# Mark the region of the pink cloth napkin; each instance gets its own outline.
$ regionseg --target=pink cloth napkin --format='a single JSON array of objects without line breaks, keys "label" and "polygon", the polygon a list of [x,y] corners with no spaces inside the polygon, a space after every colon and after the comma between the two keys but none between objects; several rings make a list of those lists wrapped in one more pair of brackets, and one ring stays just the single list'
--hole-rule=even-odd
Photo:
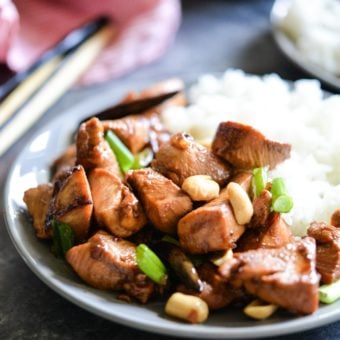
[{"label": "pink cloth napkin", "polygon": [[65,35],[73,29],[92,19],[104,14],[113,19],[117,25],[118,34],[86,73],[80,81],[80,85],[88,85],[101,82],[124,74],[142,65],[150,63],[161,56],[174,38],[180,23],[180,5],[179,0],[76,0],[0,0],[0,62],[5,62],[13,71],[19,71],[27,68],[45,51],[54,45]]}]

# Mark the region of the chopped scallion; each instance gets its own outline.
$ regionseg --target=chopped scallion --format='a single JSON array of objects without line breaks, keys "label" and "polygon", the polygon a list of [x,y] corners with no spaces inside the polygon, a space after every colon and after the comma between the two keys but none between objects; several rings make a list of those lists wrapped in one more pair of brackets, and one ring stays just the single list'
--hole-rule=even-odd
[{"label": "chopped scallion", "polygon": [[286,186],[283,178],[279,177],[273,179],[271,184],[272,202],[272,210],[276,212],[283,213],[288,213],[293,207],[293,201],[292,197],[287,194]]},{"label": "chopped scallion", "polygon": [[153,159],[154,154],[153,153],[152,149],[147,147],[136,155],[134,161],[133,166],[132,164],[132,169],[139,169],[147,167],[151,162]]},{"label": "chopped scallion", "polygon": [[257,168],[253,169],[252,185],[255,198],[256,197],[258,197],[263,189],[265,189],[267,182],[267,172],[265,168],[261,167],[259,168]]},{"label": "chopped scallion", "polygon": [[110,146],[116,157],[120,167],[123,173],[127,172],[131,168],[134,163],[134,157],[130,150],[126,147],[124,143],[111,131],[108,131],[105,136],[106,141],[108,142]]},{"label": "chopped scallion", "polygon": [[319,291],[319,300],[323,303],[330,304],[334,302],[340,298],[340,280],[339,280],[335,282],[327,285],[324,285],[320,286]]},{"label": "chopped scallion", "polygon": [[54,220],[52,221],[53,235],[53,249],[57,256],[59,256],[64,257],[68,250],[74,246],[74,240],[75,238],[74,233],[71,227],[67,224],[59,221]]},{"label": "chopped scallion", "polygon": [[166,236],[163,236],[161,240],[165,242],[167,242],[177,246],[180,246],[179,241],[173,237],[168,235],[164,235]]},{"label": "chopped scallion", "polygon": [[143,244],[139,244],[136,249],[136,259],[138,266],[142,272],[146,275],[153,281],[161,285],[165,285],[167,281],[167,272],[166,268],[162,262],[159,258],[147,245]]}]

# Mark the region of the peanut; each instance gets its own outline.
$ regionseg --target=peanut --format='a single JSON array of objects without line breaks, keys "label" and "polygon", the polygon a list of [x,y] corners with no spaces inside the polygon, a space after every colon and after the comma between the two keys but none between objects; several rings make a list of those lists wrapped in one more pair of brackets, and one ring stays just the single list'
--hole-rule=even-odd
[{"label": "peanut", "polygon": [[254,301],[247,305],[244,309],[244,313],[248,316],[254,319],[261,320],[267,319],[269,317],[277,310],[278,306],[271,304],[265,304],[262,302],[258,300],[254,300]]},{"label": "peanut", "polygon": [[243,225],[250,222],[251,218],[253,214],[253,206],[251,201],[246,191],[238,184],[234,182],[230,182],[227,187],[227,192],[230,202],[232,206],[235,218],[238,224]]},{"label": "peanut", "polygon": [[182,185],[182,189],[190,196],[193,201],[209,201],[219,196],[219,187],[218,183],[211,179],[211,177],[206,175],[195,175],[193,176],[187,177],[184,181]]}]

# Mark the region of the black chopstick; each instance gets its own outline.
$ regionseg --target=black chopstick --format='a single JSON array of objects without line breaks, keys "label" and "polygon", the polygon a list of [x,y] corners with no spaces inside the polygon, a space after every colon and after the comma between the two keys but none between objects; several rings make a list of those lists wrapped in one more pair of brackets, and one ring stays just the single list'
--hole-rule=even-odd
[{"label": "black chopstick", "polygon": [[8,80],[7,82],[0,86],[0,101],[6,98],[19,84],[40,67],[45,63],[55,57],[59,55],[65,56],[70,53],[74,50],[87,39],[92,35],[97,32],[100,28],[107,24],[109,20],[105,17],[101,17],[97,19],[78,28],[74,30],[70,33],[65,36],[56,46],[46,52],[31,66],[26,70],[18,73]]}]

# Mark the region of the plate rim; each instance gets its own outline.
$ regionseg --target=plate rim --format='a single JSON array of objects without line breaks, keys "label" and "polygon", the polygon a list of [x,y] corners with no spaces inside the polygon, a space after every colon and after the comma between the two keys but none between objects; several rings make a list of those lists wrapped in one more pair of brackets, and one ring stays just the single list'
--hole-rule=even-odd
[{"label": "plate rim", "polygon": [[309,330],[330,323],[340,320],[340,309],[328,311],[328,313],[319,315],[313,314],[308,316],[304,316],[302,321],[301,317],[296,317],[285,321],[272,324],[260,325],[254,321],[254,326],[244,327],[246,326],[231,327],[196,325],[184,324],[170,319],[171,327],[167,326],[169,319],[164,318],[165,325],[145,322],[145,320],[136,320],[132,317],[123,316],[116,313],[108,313],[93,303],[85,301],[80,301],[76,293],[82,293],[86,292],[91,295],[96,295],[90,291],[94,289],[84,284],[84,289],[79,288],[75,284],[65,288],[65,284],[55,278],[46,276],[41,268],[37,267],[30,253],[18,237],[18,232],[16,233],[16,222],[13,216],[15,201],[10,192],[15,176],[15,170],[23,160],[22,159],[29,150],[30,146],[43,131],[52,129],[53,124],[57,121],[61,120],[73,111],[84,112],[75,118],[71,125],[75,125],[78,120],[87,115],[86,113],[91,107],[90,103],[96,102],[101,94],[97,94],[83,102],[74,104],[60,114],[54,117],[35,132],[13,162],[9,170],[5,184],[3,201],[4,203],[4,219],[7,231],[13,244],[21,257],[33,273],[50,288],[67,300],[81,308],[106,319],[116,322],[129,327],[149,332],[173,336],[204,338],[208,337],[213,338],[254,338],[288,334]]}]

